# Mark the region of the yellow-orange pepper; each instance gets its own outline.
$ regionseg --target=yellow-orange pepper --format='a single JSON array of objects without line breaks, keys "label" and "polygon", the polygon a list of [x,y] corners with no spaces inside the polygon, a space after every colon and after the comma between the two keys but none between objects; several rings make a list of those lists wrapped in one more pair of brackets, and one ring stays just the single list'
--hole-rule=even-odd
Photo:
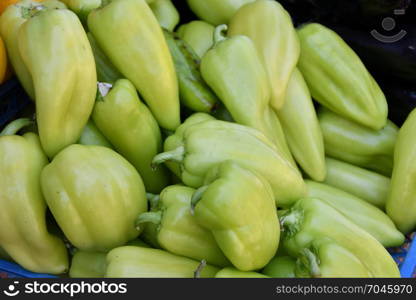
[{"label": "yellow-orange pepper", "polygon": [[5,78],[7,66],[7,59],[5,47],[3,41],[0,36],[0,84],[2,84]]}]

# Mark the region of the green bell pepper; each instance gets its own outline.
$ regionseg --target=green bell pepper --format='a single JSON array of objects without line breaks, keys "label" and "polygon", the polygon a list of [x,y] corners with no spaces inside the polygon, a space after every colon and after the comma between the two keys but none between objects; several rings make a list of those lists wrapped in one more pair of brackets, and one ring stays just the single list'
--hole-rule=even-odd
[{"label": "green bell pepper", "polygon": [[386,126],[379,130],[374,130],[344,118],[323,108],[318,114],[323,135],[326,155],[361,167],[370,169],[386,176],[390,176],[393,168],[393,155],[398,133],[398,129],[396,125],[388,120]]},{"label": "green bell pepper", "polygon": [[240,271],[234,268],[228,267],[219,271],[215,276],[215,278],[269,278],[268,276],[255,272],[248,272]]},{"label": "green bell pepper", "polygon": [[162,139],[160,129],[155,119],[145,104],[141,102],[133,85],[128,79],[119,79],[109,91],[106,88],[110,85],[99,84],[100,88],[99,95],[92,114],[92,118],[99,129],[114,146],[116,150],[128,160],[139,172],[145,185],[147,191],[155,193],[159,192],[168,185],[169,179],[166,169],[162,168],[156,170],[151,168],[151,163],[153,158],[162,148]]},{"label": "green bell pepper", "polygon": [[135,85],[149,107],[160,126],[168,130],[175,130],[180,124],[180,109],[178,85],[174,64],[160,26],[152,11],[144,0],[114,0],[91,12],[88,18],[88,26],[101,48],[118,70]]},{"label": "green bell pepper", "polygon": [[211,1],[203,0],[187,0],[187,2],[192,11],[201,19],[205,21],[214,25],[226,24],[240,7],[256,0],[209,0]]},{"label": "green bell pepper", "polygon": [[319,199],[311,198],[305,198],[296,202],[294,206],[280,218],[283,229],[283,242],[290,255],[296,257],[302,250],[311,246],[314,240],[321,238],[329,238],[340,246],[351,252],[369,271],[372,277],[400,277],[400,272],[394,260],[384,247],[374,238],[364,230],[357,226],[335,209]]},{"label": "green bell pepper", "polygon": [[187,43],[188,43],[199,57],[202,58],[205,53],[212,47],[213,43],[213,39],[215,27],[209,23],[199,20],[195,20],[180,26],[177,31],[178,36],[183,39]]},{"label": "green bell pepper", "polygon": [[263,274],[272,278],[295,278],[295,273],[296,260],[289,256],[276,256],[266,265],[262,271]]},{"label": "green bell pepper", "polygon": [[18,119],[9,124],[0,134],[0,178],[2,178],[0,186],[0,218],[1,222],[0,231],[0,245],[15,261],[28,270],[35,272],[58,274],[66,272],[68,268],[67,250],[62,240],[48,232],[46,221],[46,214],[47,206],[41,192],[40,179],[42,169],[47,165],[48,161],[40,145],[39,137],[33,133],[27,133],[21,136],[15,134],[22,128],[32,122],[27,119]]},{"label": "green bell pepper", "polygon": [[228,160],[232,160],[244,167],[260,174],[270,182],[277,204],[282,207],[289,206],[298,199],[304,196],[306,192],[304,182],[298,170],[294,168],[291,164],[263,134],[257,130],[242,125],[216,120],[204,120],[192,125],[181,128],[173,135],[167,138],[164,148],[165,152],[157,155],[153,160],[153,164],[157,165],[167,161],[179,163],[179,170],[181,179],[186,185],[196,188],[202,186],[207,172],[217,164]]},{"label": "green bell pepper", "polygon": [[375,130],[379,130],[384,127],[387,121],[387,104],[386,99],[382,91],[378,85],[354,51],[333,31],[320,24],[312,23],[302,27],[298,31],[301,47],[301,53],[299,61],[299,67],[305,77],[311,92],[313,98],[318,101],[322,105],[343,116]]},{"label": "green bell pepper", "polygon": [[194,194],[195,190],[191,188],[183,186],[176,185],[167,187],[162,191],[154,208],[149,212],[145,212],[138,217],[136,224],[140,229],[143,223],[153,223],[156,227],[156,235],[157,243],[162,248],[174,254],[191,258],[199,261],[204,259],[209,263],[218,266],[226,266],[230,264],[218,246],[211,232],[200,226],[196,221],[195,217],[191,215],[190,209],[192,195]]},{"label": "green bell pepper", "polygon": [[187,258],[175,255],[162,250],[131,246],[125,246],[111,250],[107,256],[107,266],[106,277],[111,278],[186,278],[201,277],[213,278],[219,270],[218,268]]},{"label": "green bell pepper", "polygon": [[332,186],[356,196],[381,209],[384,210],[390,187],[390,178],[384,176],[374,172],[337,160],[330,158],[326,158],[327,176],[323,183]]},{"label": "green bell pepper", "polygon": [[288,141],[289,147],[296,160],[305,172],[313,179],[317,181],[321,181],[325,179],[326,175],[324,143],[321,129],[309,90],[300,71],[296,68],[293,72],[288,85],[285,102],[281,109],[276,111],[277,115],[281,122]]},{"label": "green bell pepper", "polygon": [[392,219],[400,230],[404,233],[408,233],[416,228],[416,165],[415,161],[416,155],[416,147],[415,143],[416,129],[416,110],[413,110],[403,125],[399,132],[394,155],[394,166],[391,181],[391,189],[386,204],[386,209],[387,213]]},{"label": "green bell pepper", "polygon": [[84,129],[79,140],[79,144],[86,145],[92,145],[103,146],[108,148],[113,149],[113,147],[109,141],[107,139],[99,130],[96,126],[94,122],[90,119]]},{"label": "green bell pepper", "polygon": [[312,181],[306,180],[308,191],[308,197],[320,199],[337,210],[348,219],[369,233],[380,242],[383,246],[388,247],[399,246],[404,243],[405,238],[401,232],[397,230],[394,224],[388,216],[381,210],[361,199],[353,195],[338,189],[334,187]]},{"label": "green bell pepper", "polygon": [[72,258],[71,266],[69,272],[69,276],[72,278],[102,278],[105,276],[107,264],[106,259],[108,253],[98,252],[91,252],[77,251]]},{"label": "green bell pepper", "polygon": [[237,11],[237,13],[230,19],[228,35],[232,36],[237,35],[245,35],[252,39],[255,45],[267,72],[272,93],[271,98],[271,106],[275,109],[280,109],[283,105],[285,100],[287,87],[292,73],[295,68],[298,61],[300,49],[298,38],[290,16],[286,10],[277,1],[265,0],[259,0],[246,5]]},{"label": "green bell pepper", "polygon": [[180,16],[176,8],[171,0],[154,0],[149,5],[158,21],[161,27],[166,29],[172,32],[178,24],[180,20]]},{"label": "green bell pepper", "polygon": [[233,162],[229,161],[218,165],[210,170],[205,179],[204,186],[197,190],[192,197],[192,208],[196,221],[206,229],[210,230],[222,251],[235,267],[242,271],[252,271],[264,267],[276,253],[279,243],[280,229],[272,190],[267,181],[261,177]]},{"label": "green bell pepper", "polygon": [[177,73],[179,84],[180,99],[183,105],[194,111],[203,112],[211,112],[218,100],[216,96],[204,81],[199,70],[200,65],[200,61],[197,55],[193,51],[191,47],[184,41],[182,40],[174,33],[164,30],[164,34],[174,62]]},{"label": "green bell pepper", "polygon": [[297,277],[328,278],[341,278],[345,277],[349,278],[360,277],[373,277],[371,273],[357,257],[348,250],[329,239],[319,238],[312,242],[310,248],[306,248],[300,251],[299,257],[296,262],[295,273]]},{"label": "green bell pepper", "polygon": [[139,233],[134,225],[135,220],[140,213],[147,211],[147,201],[144,187],[141,177],[133,166],[119,154],[108,148],[99,146],[71,145],[59,153],[50,164],[43,169],[41,176],[41,186],[48,205],[58,224],[70,242],[78,249],[88,251],[107,251],[115,247],[120,246],[137,237]]}]

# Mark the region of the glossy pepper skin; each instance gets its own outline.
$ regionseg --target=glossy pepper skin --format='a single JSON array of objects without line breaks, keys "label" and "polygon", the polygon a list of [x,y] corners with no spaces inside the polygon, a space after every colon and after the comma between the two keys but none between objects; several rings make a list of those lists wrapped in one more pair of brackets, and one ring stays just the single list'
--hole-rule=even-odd
[{"label": "glossy pepper skin", "polygon": [[151,163],[153,158],[162,148],[162,139],[160,129],[155,119],[145,104],[141,102],[133,85],[128,79],[119,79],[114,85],[108,93],[98,97],[92,115],[93,120],[99,129],[121,155],[123,155],[139,172],[148,192],[158,193],[168,184],[169,180],[167,170],[163,168],[155,170],[151,168]]},{"label": "glossy pepper skin", "polygon": [[178,36],[184,40],[188,45],[192,47],[192,48],[201,59],[205,53],[212,47],[213,43],[213,39],[215,28],[214,26],[206,22],[199,20],[195,20],[180,26],[177,31]]},{"label": "glossy pepper skin", "polygon": [[308,197],[317,198],[336,209],[348,219],[369,233],[380,242],[383,246],[388,247],[399,246],[404,243],[405,238],[401,232],[397,230],[394,224],[386,214],[381,210],[361,199],[355,196],[336,188],[324,184],[306,180],[308,191]]},{"label": "glossy pepper skin", "polygon": [[413,110],[410,114],[400,130],[399,133],[394,154],[394,167],[391,182],[391,189],[386,204],[386,209],[387,213],[392,219],[400,230],[404,233],[410,233],[416,226],[416,196],[415,192],[416,172],[415,162],[416,152],[415,140],[416,126],[416,110]]},{"label": "glossy pepper skin", "polygon": [[363,265],[368,269],[372,277],[400,277],[400,273],[396,264],[393,259],[384,247],[374,238],[368,233],[353,223],[336,210],[319,199],[313,198],[304,198],[296,202],[294,206],[280,218],[281,223],[284,229],[283,234],[283,242],[290,255],[296,257],[302,250],[311,246],[314,240],[321,238],[329,238],[340,246],[349,251],[360,260]]},{"label": "glossy pepper skin", "polygon": [[84,129],[79,140],[79,144],[86,145],[90,145],[103,146],[108,148],[113,149],[113,147],[109,141],[107,139],[99,130],[93,121],[90,119]]},{"label": "glossy pepper skin", "polygon": [[292,73],[298,61],[300,49],[298,38],[290,16],[287,12],[278,2],[269,0],[258,0],[244,6],[230,19],[228,35],[232,36],[237,35],[245,35],[252,39],[260,56],[269,78],[269,85],[272,91],[271,102],[271,106],[275,109],[280,109],[283,105],[285,100],[287,87]]},{"label": "glossy pepper skin", "polygon": [[178,83],[172,58],[158,22],[145,0],[114,0],[89,14],[88,21],[88,26],[101,48],[120,72],[133,83],[143,97],[161,127],[170,130],[175,130],[180,124],[180,115]]},{"label": "glossy pepper skin", "polygon": [[233,162],[228,161],[213,168],[207,175],[203,186],[195,192],[192,198],[192,207],[195,218],[200,225],[211,231],[219,246],[225,255],[236,268],[242,271],[251,271],[260,269],[266,265],[276,252],[279,244],[280,229],[273,193],[267,181],[249,170],[244,168]]},{"label": "glossy pepper skin", "polygon": [[119,154],[108,148],[99,146],[71,145],[57,155],[52,162],[43,169],[41,177],[42,190],[50,209],[58,224],[70,242],[78,249],[88,251],[107,251],[115,247],[120,246],[137,237],[139,233],[134,226],[135,219],[141,213],[147,211],[147,201],[144,186],[140,176],[132,165]]},{"label": "glossy pepper skin", "polygon": [[304,26],[298,30],[298,34],[301,46],[301,53],[299,61],[299,67],[305,77],[311,91],[312,97],[324,106],[343,116],[375,130],[378,130],[384,127],[387,121],[387,111],[388,111],[386,99],[382,91],[374,79],[370,74],[354,51],[333,31],[320,24],[313,23]]},{"label": "glossy pepper skin", "polygon": [[250,272],[240,271],[234,268],[228,267],[227,268],[221,269],[215,276],[215,278],[269,278],[269,277],[260,273],[254,272]]},{"label": "glossy pepper skin", "polygon": [[[230,38],[223,37],[223,31],[228,30],[226,25],[217,26],[214,37],[215,44],[203,57],[201,63],[201,73],[203,78],[219,97],[233,118],[237,123],[257,129],[270,139],[287,159],[294,162],[287,145],[283,133],[283,138],[279,135],[279,131],[274,128],[272,122],[278,123],[278,118],[271,119],[271,108],[269,104],[271,94],[266,72],[257,53],[254,43],[248,37],[241,35],[234,36]],[[281,127],[280,123],[275,126]]]},{"label": "glossy pepper skin", "polygon": [[278,206],[289,206],[298,199],[304,196],[306,192],[304,182],[299,172],[292,165],[262,133],[252,128],[237,124],[216,120],[204,120],[184,128],[180,127],[175,134],[167,138],[164,148],[165,152],[157,155],[152,161],[156,165],[168,161],[179,163],[180,177],[185,184],[191,187],[197,188],[203,185],[204,179],[209,170],[219,163],[229,160],[233,161],[248,169],[253,170],[268,180],[271,186]]},{"label": "glossy pepper skin", "polygon": [[357,257],[348,250],[329,239],[319,238],[312,242],[311,247],[301,250],[296,262],[295,273],[297,277],[306,278],[357,278],[373,277],[371,273]]},{"label": "glossy pepper skin", "polygon": [[324,143],[321,129],[309,90],[300,71],[296,68],[292,74],[288,85],[285,102],[282,108],[276,111],[278,117],[281,122],[290,149],[296,160],[309,177],[317,181],[321,181],[325,179],[326,175]]},{"label": "glossy pepper skin", "polygon": [[164,35],[175,65],[179,83],[179,87],[180,99],[183,105],[194,111],[201,112],[211,112],[218,100],[216,96],[202,78],[200,71],[200,60],[191,47],[174,33],[164,30]]},{"label": "glossy pepper skin", "polygon": [[0,175],[1,179],[0,196],[0,217],[2,224],[0,228],[0,244],[15,261],[25,268],[33,272],[60,274],[66,272],[68,268],[68,262],[67,251],[62,240],[48,232],[45,218],[47,207],[45,200],[42,195],[40,184],[40,178],[41,172],[48,162],[40,144],[39,137],[33,133],[27,133],[22,136],[14,134],[23,126],[32,123],[26,119],[18,119],[7,126],[0,136]]},{"label": "glossy pepper skin", "polygon": [[326,155],[355,165],[375,171],[386,176],[390,176],[393,168],[393,155],[398,133],[398,127],[392,122],[388,120],[385,127],[380,130],[374,130],[356,123],[331,112],[326,109],[322,109],[318,115],[323,135]]},{"label": "glossy pepper skin", "polygon": [[176,8],[171,0],[154,0],[149,5],[158,21],[161,27],[166,29],[172,32],[178,24],[180,20],[180,16]]},{"label": "glossy pepper skin", "polygon": [[153,223],[156,227],[156,234],[157,244],[164,249],[174,254],[191,258],[200,261],[204,259],[210,264],[218,266],[226,266],[230,264],[218,246],[211,232],[199,225],[196,220],[191,214],[190,208],[192,196],[196,190],[184,186],[174,185],[166,188],[162,191],[155,207],[149,212],[141,214],[136,221],[136,225],[140,228],[147,223]]},{"label": "glossy pepper skin", "polygon": [[200,262],[187,258],[175,255],[162,250],[131,246],[125,246],[111,250],[107,256],[107,266],[106,277],[111,278],[192,278],[196,277],[209,278],[213,278],[219,269],[213,266],[201,264]]},{"label": "glossy pepper skin", "polygon": [[[28,19],[30,15],[30,10],[40,5],[36,0],[23,0],[16,4],[8,6],[7,8],[1,16],[0,21],[0,31],[1,35],[4,40],[7,50],[8,57],[19,80],[28,95],[29,95],[31,99],[35,99],[35,94],[33,84],[32,76],[22,59],[18,44],[18,33],[21,27]],[[55,0],[45,0],[41,5],[49,9],[58,8],[65,8],[66,6],[62,2]]]},{"label": "glossy pepper skin", "polygon": [[295,274],[296,260],[293,258],[289,256],[276,256],[265,266],[261,273],[272,278],[295,278]]},{"label": "glossy pepper skin", "polygon": [[[18,35],[19,48],[23,61],[27,67],[33,79],[36,101],[36,115],[39,133],[43,149],[50,158],[56,155],[59,151],[78,140],[84,127],[88,120],[94,104],[96,92],[96,72],[93,54],[85,32],[77,16],[69,10],[63,9],[52,9],[50,10],[42,10],[36,13],[22,25]],[[59,36],[55,33],[59,31]]]},{"label": "glossy pepper skin", "polygon": [[327,175],[324,183],[356,196],[381,209],[384,210],[390,187],[390,178],[369,170],[358,167],[351,164],[327,157],[326,159]]}]

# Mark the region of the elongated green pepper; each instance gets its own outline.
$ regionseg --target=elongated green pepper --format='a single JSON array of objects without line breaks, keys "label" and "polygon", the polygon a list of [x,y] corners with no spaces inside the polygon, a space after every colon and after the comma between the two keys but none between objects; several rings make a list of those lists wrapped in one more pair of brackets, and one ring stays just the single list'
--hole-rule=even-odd
[{"label": "elongated green pepper", "polygon": [[269,278],[269,277],[260,273],[254,272],[247,272],[236,270],[238,269],[228,267],[221,270],[215,275],[215,278]]},{"label": "elongated green pepper", "polygon": [[301,53],[299,61],[299,67],[305,77],[311,92],[313,98],[323,105],[335,112],[343,116],[373,129],[378,130],[384,127],[387,121],[387,104],[386,99],[381,89],[362,63],[360,59],[348,45],[333,31],[320,24],[313,23],[304,26],[298,30],[298,34],[301,44]]},{"label": "elongated green pepper", "polygon": [[152,161],[155,165],[170,161],[179,163],[180,177],[186,185],[197,188],[203,185],[204,179],[208,171],[219,163],[229,160],[233,161],[248,169],[255,171],[268,180],[271,186],[278,206],[286,207],[305,195],[306,191],[304,182],[299,172],[292,165],[262,133],[252,128],[237,124],[216,120],[204,120],[192,125],[177,129],[177,133],[167,138],[164,148],[165,152],[157,155]]},{"label": "elongated green pepper", "polygon": [[276,109],[280,109],[284,104],[286,96],[286,90],[292,73],[298,61],[300,49],[298,38],[290,16],[287,12],[277,1],[264,0],[255,1],[242,7],[230,20],[228,33],[230,36],[239,35],[245,35],[252,39],[255,45],[267,72],[272,93],[271,98],[271,106]]},{"label": "elongated green pepper", "polygon": [[0,194],[0,217],[1,221],[0,232],[0,244],[13,259],[22,266],[30,271],[55,274],[60,274],[66,272],[68,268],[68,262],[67,251],[62,240],[48,232],[45,218],[47,207],[41,191],[40,182],[41,172],[48,162],[40,144],[39,137],[33,133],[27,133],[22,136],[15,135],[22,127],[31,123],[28,119],[18,119],[7,126],[0,134],[0,175],[1,179]]},{"label": "elongated green pepper", "polygon": [[124,246],[112,250],[107,256],[107,266],[106,277],[111,278],[181,278],[206,277],[213,278],[219,270],[218,268],[187,258],[175,255],[162,250],[131,246]]},{"label": "elongated green pepper", "polygon": [[106,137],[101,133],[92,120],[89,120],[83,131],[79,140],[79,144],[86,145],[92,145],[103,146],[108,148],[113,149],[113,147]]},{"label": "elongated green pepper", "polygon": [[192,197],[192,207],[194,211],[195,218],[200,225],[211,231],[222,251],[235,267],[242,271],[252,271],[264,267],[276,253],[279,243],[280,229],[272,190],[267,181],[261,177],[231,161],[220,164],[209,171],[205,179],[204,186],[197,190]]},{"label": "elongated green pepper", "polygon": [[[252,41],[248,37],[241,35],[226,38],[221,34],[228,29],[226,25],[217,26],[214,39],[215,43],[214,47],[205,54],[201,62],[201,73],[204,79],[219,97],[233,118],[237,123],[257,129],[267,136],[285,156],[289,160],[295,164],[289,150],[286,150],[287,146],[284,134],[275,129],[271,122],[280,122],[276,117],[273,121],[270,116],[271,112],[271,108],[269,104],[271,94],[266,72],[257,53],[257,51]],[[280,123],[275,126],[280,126]]]},{"label": "elongated green pepper", "polygon": [[405,238],[402,233],[397,230],[394,224],[384,212],[363,200],[355,196],[331,186],[307,180],[306,181],[308,192],[308,197],[317,198],[336,209],[347,218],[354,223],[369,233],[380,242],[383,246],[388,247],[399,246],[403,243]]},{"label": "elongated green pepper", "polygon": [[296,257],[302,250],[311,246],[314,240],[327,237],[356,256],[370,273],[372,277],[400,277],[399,269],[393,259],[384,247],[374,238],[368,233],[353,223],[336,210],[319,199],[311,198],[306,198],[297,201],[291,209],[280,218],[281,223],[283,227],[283,243],[292,256]]},{"label": "elongated green pepper", "polygon": [[166,170],[162,168],[155,170],[151,168],[151,164],[153,157],[162,149],[162,141],[160,129],[156,121],[150,111],[145,104],[141,102],[133,85],[129,80],[123,79],[119,79],[106,95],[104,90],[101,98],[99,97],[94,108],[92,116],[95,123],[100,130],[117,150],[138,170],[144,182],[147,191],[157,193],[161,191],[164,187],[168,185],[169,179]]},{"label": "elongated green pepper", "polygon": [[326,109],[322,109],[318,114],[321,127],[324,138],[325,151],[328,156],[365,168],[367,168],[386,176],[390,176],[393,168],[393,157],[394,149],[398,133],[398,129],[396,125],[388,120],[386,126],[379,130],[374,130],[344,118]]},{"label": "elongated green pepper", "polygon": [[215,27],[208,23],[200,20],[196,20],[182,25],[178,28],[177,33],[184,41],[188,43],[201,59],[205,53],[212,47]]},{"label": "elongated green pepper", "polygon": [[175,71],[174,64],[160,26],[152,11],[144,0],[114,0],[91,12],[88,18],[88,26],[101,48],[120,72],[133,83],[143,97],[161,127],[170,130],[175,130],[180,124],[180,109],[177,77]]},{"label": "elongated green pepper", "polygon": [[[96,92],[96,72],[93,54],[85,32],[77,16],[68,9],[42,9],[34,14],[20,28],[18,36],[19,48],[23,61],[27,67],[33,79],[36,101],[36,116],[41,143],[48,157],[52,157],[69,145],[77,142],[87,122],[93,108]],[[57,30],[61,34],[56,34]]]},{"label": "elongated green pepper", "polygon": [[23,0],[18,2],[18,4],[8,6],[1,16],[0,21],[0,33],[6,45],[8,58],[12,65],[15,73],[26,92],[34,101],[35,95],[32,76],[24,62],[20,53],[18,43],[18,33],[22,24],[26,22],[30,16],[31,9],[35,10],[38,9],[40,5],[44,8],[52,9],[57,8],[65,8],[66,6],[62,2],[55,0],[46,0],[42,2],[42,4],[33,0]]},{"label": "elongated green pepper", "polygon": [[268,263],[262,271],[261,273],[262,273],[272,278],[294,278],[295,274],[296,260],[289,256],[276,256]]},{"label": "elongated green pepper", "polygon": [[141,213],[147,211],[147,201],[144,187],[141,177],[133,166],[119,154],[108,148],[99,146],[71,145],[57,155],[50,164],[43,169],[41,177],[42,190],[50,209],[58,224],[70,242],[78,249],[88,251],[106,251],[122,245],[138,236],[139,232],[134,225],[135,218]]},{"label": "elongated green pepper", "polygon": [[394,167],[392,176],[390,193],[386,203],[386,210],[388,214],[403,233],[411,232],[416,226],[416,202],[415,198],[416,166],[415,162],[416,152],[415,140],[416,128],[416,110],[413,110],[400,130],[399,133],[394,154]]},{"label": "elongated green pepper", "polygon": [[200,226],[190,212],[191,198],[195,191],[194,189],[188,187],[176,185],[165,188],[161,193],[155,209],[150,212],[143,213],[138,218],[136,222],[140,229],[143,223],[152,223],[156,225],[156,235],[157,243],[164,249],[172,253],[198,260],[205,259],[208,263],[219,266],[226,266],[230,264],[218,246],[211,232]]},{"label": "elongated green pepper", "polygon": [[208,1],[204,0],[187,0],[187,2],[193,12],[201,19],[210,23],[214,25],[226,24],[240,7],[256,0],[212,0]]},{"label": "elongated green pepper", "polygon": [[305,172],[313,179],[317,181],[321,181],[325,179],[326,175],[325,158],[325,154],[323,136],[310,93],[301,73],[297,68],[293,72],[288,85],[285,103],[281,109],[276,111],[278,117],[281,122],[288,141],[289,147],[296,160]]},{"label": "elongated green pepper", "polygon": [[162,28],[164,28],[172,32],[180,21],[180,16],[176,8],[171,0],[154,0],[149,5],[160,24]]},{"label": "elongated green pepper", "polygon": [[326,184],[332,186],[349,193],[376,206],[381,209],[384,210],[390,187],[390,180],[389,178],[374,172],[337,160],[330,158],[326,158],[327,176],[324,182]]},{"label": "elongated green pepper", "polygon": [[329,239],[319,238],[312,242],[311,246],[300,251],[299,257],[296,262],[295,273],[297,277],[328,278],[340,278],[345,277],[349,278],[358,277],[373,277],[371,273],[357,257],[348,250]]},{"label": "elongated green pepper", "polygon": [[176,35],[168,31],[164,30],[164,34],[174,62],[179,82],[179,89],[181,101],[184,105],[192,110],[200,112],[210,112],[218,100],[216,96],[204,81],[199,70],[200,61],[199,59],[190,46]]}]

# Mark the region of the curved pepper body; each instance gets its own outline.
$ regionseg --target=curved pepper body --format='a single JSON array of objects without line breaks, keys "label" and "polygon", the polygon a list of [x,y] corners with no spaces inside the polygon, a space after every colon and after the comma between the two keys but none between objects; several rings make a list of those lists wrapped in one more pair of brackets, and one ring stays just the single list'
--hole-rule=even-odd
[{"label": "curved pepper body", "polygon": [[270,103],[273,108],[280,109],[283,105],[285,100],[287,87],[292,73],[298,61],[300,49],[298,38],[290,16],[284,8],[277,1],[261,0],[246,5],[237,11],[230,21],[228,34],[231,36],[238,35],[245,35],[252,39],[256,47],[268,75],[269,83],[272,93]]},{"label": "curved pepper body", "polygon": [[166,29],[172,32],[180,21],[180,16],[176,8],[171,0],[154,0],[149,5],[157,19],[161,27]]},{"label": "curved pepper body", "polygon": [[215,28],[214,26],[206,22],[199,20],[195,20],[180,26],[177,31],[178,36],[184,40],[188,45],[192,47],[192,48],[201,59],[205,53],[212,47],[214,41],[213,40]]},{"label": "curved pepper body", "polygon": [[78,16],[83,23],[86,23],[89,13],[95,9],[99,8],[102,4],[103,0],[59,0],[62,2],[66,4],[68,8],[78,15]]},{"label": "curved pepper body", "polygon": [[89,120],[83,131],[79,140],[79,144],[86,145],[90,145],[103,146],[108,148],[113,149],[113,147],[106,137],[101,133],[92,120]]},{"label": "curved pepper body", "polygon": [[69,272],[69,276],[72,278],[102,278],[105,276],[107,261],[106,263],[106,258],[107,254],[100,252],[91,252],[77,251],[72,258],[71,265]]},{"label": "curved pepper body", "polygon": [[268,180],[271,186],[278,206],[289,206],[298,199],[304,196],[306,192],[304,182],[299,172],[292,165],[262,133],[257,130],[242,125],[216,120],[208,120],[194,124],[167,138],[165,142],[165,151],[154,158],[154,163],[161,163],[165,161],[172,161],[180,163],[180,175],[184,183],[195,188],[202,186],[206,173],[217,164],[229,160],[233,161],[248,169],[255,171]]},{"label": "curved pepper body", "polygon": [[59,151],[78,140],[93,108],[96,94],[96,73],[94,59],[91,48],[84,30],[77,16],[71,11],[64,9],[53,9],[38,12],[22,25],[18,35],[19,49],[24,62],[32,76],[35,90],[37,123],[42,146],[49,158],[55,156]]},{"label": "curved pepper body", "polygon": [[300,71],[296,68],[293,72],[288,85],[285,102],[281,109],[276,111],[278,117],[281,123],[286,136],[289,147],[296,160],[304,171],[313,179],[317,181],[321,181],[325,179],[326,175],[324,143],[321,129],[309,90]]},{"label": "curved pepper body", "polygon": [[158,244],[164,249],[174,254],[191,258],[200,261],[204,259],[209,263],[218,266],[226,266],[230,264],[218,246],[211,232],[200,226],[196,221],[195,217],[191,215],[190,208],[192,195],[194,194],[195,190],[191,188],[183,186],[176,185],[167,187],[161,192],[160,197],[157,203],[157,207],[150,212],[140,215],[136,223],[140,228],[142,223],[154,222],[157,228],[156,237]]},{"label": "curved pepper body", "polygon": [[229,267],[221,270],[215,275],[215,278],[269,278],[269,277],[260,273],[254,272],[248,272],[240,271],[234,268]]},{"label": "curved pepper body", "polygon": [[351,252],[368,270],[372,277],[400,277],[400,272],[394,260],[383,246],[373,237],[368,233],[353,223],[336,210],[319,199],[311,198],[306,198],[300,200],[286,213],[280,218],[284,231],[283,243],[292,256],[297,256],[302,250],[311,246],[314,240],[321,238],[329,238],[340,246]]},{"label": "curved pepper body", "polygon": [[175,255],[162,250],[131,246],[125,246],[111,250],[107,256],[107,266],[106,277],[111,278],[187,278],[202,277],[213,278],[219,269],[210,265],[200,266],[200,262],[187,258]]},{"label": "curved pepper body", "polygon": [[125,157],[139,172],[142,178],[148,192],[158,193],[168,184],[169,180],[166,170],[162,168],[155,170],[151,168],[151,164],[153,157],[162,149],[162,139],[160,129],[155,119],[145,104],[141,102],[132,83],[125,79],[119,79],[111,89],[108,94],[98,99],[93,110],[92,117],[95,123],[100,130],[107,138],[119,153]]},{"label": "curved pepper body", "polygon": [[268,263],[262,271],[263,274],[272,278],[295,278],[295,272],[294,274],[296,264],[296,260],[289,256],[276,256]]},{"label": "curved pepper body", "polygon": [[402,233],[397,230],[394,224],[384,212],[363,200],[355,196],[331,186],[307,180],[306,181],[308,192],[308,197],[317,198],[323,201],[337,210],[352,222],[354,223],[369,233],[380,242],[383,246],[388,247],[399,246],[403,243],[405,239]]},{"label": "curved pepper body", "polygon": [[387,213],[392,219],[400,230],[404,233],[410,233],[416,226],[416,196],[415,192],[416,172],[415,162],[416,152],[415,139],[416,141],[416,111],[414,109],[408,117],[399,132],[394,155],[394,166],[391,181],[391,189],[386,204],[386,209]]},{"label": "curved pepper body", "polygon": [[133,83],[143,97],[161,127],[170,130],[175,130],[180,124],[180,109],[177,77],[172,59],[161,28],[151,10],[144,0],[114,0],[101,8],[90,13],[88,20],[88,26],[101,48],[120,72]]},{"label": "curved pepper body", "polygon": [[236,268],[242,271],[251,271],[259,269],[265,266],[275,254],[279,245],[280,228],[272,190],[266,180],[232,162],[225,162],[210,170],[205,180],[205,186],[195,192],[192,200],[194,207],[195,218],[199,224],[212,232],[218,245],[226,256]]},{"label": "curved pepper body", "polygon": [[329,111],[323,108],[318,114],[321,127],[324,138],[325,151],[328,156],[365,168],[367,168],[386,176],[390,176],[393,168],[393,155],[398,133],[398,129],[396,125],[388,120],[386,126],[379,130],[374,130],[351,121]]},{"label": "curved pepper body", "polygon": [[360,59],[354,52],[336,33],[322,25],[314,23],[305,26],[298,30],[298,34],[301,44],[301,53],[299,61],[299,67],[305,77],[311,92],[313,98],[324,106],[341,115],[373,129],[378,130],[385,126],[387,119],[387,104],[386,99],[381,89],[362,63]]},{"label": "curved pepper body", "polygon": [[323,183],[337,188],[364,200],[371,204],[376,206],[384,211],[390,188],[390,178],[384,176],[374,172],[337,160],[330,158],[326,158],[327,176]]},{"label": "curved pepper body", "polygon": [[38,136],[32,133],[28,133],[23,136],[12,135],[0,137],[0,175],[1,179],[0,196],[0,218],[2,223],[0,227],[0,244],[15,261],[25,268],[33,272],[60,274],[66,272],[68,268],[68,262],[67,251],[62,240],[48,232],[46,222],[46,213],[47,207],[41,191],[40,182],[41,171],[47,165],[48,161],[41,147]]},{"label": "curved pepper body", "polygon": [[134,221],[139,214],[147,210],[147,201],[144,186],[140,176],[132,165],[120,155],[109,148],[98,146],[71,145],[57,155],[51,163],[43,169],[41,177],[42,190],[50,209],[58,224],[72,244],[80,250],[91,251],[107,251],[115,247],[120,246],[137,237],[139,233],[134,226]]}]

